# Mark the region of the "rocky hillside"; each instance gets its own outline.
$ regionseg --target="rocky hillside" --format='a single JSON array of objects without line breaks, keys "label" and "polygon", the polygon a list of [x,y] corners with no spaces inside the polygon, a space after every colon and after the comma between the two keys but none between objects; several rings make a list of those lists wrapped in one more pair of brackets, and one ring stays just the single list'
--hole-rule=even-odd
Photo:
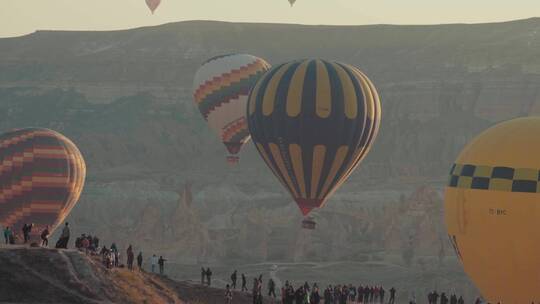
[{"label": "rocky hillside", "polygon": [[[177,282],[165,277],[138,271],[130,271],[125,268],[108,269],[101,265],[98,258],[89,257],[77,251],[28,248],[5,248],[0,248],[0,281],[0,302],[5,303],[135,303],[196,303],[200,304],[223,303],[224,290],[220,289],[204,287],[190,282]],[[235,293],[235,303],[250,303],[250,297],[246,294]]]}]

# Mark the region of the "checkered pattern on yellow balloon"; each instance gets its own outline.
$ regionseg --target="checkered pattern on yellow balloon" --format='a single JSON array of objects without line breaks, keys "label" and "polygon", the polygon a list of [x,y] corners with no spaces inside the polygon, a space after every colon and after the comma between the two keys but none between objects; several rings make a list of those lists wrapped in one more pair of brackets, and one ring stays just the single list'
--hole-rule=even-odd
[{"label": "checkered pattern on yellow balloon", "polygon": [[450,175],[449,187],[469,189],[494,190],[494,191],[515,192],[540,193],[540,170],[528,168],[514,168],[502,166],[491,166],[467,164],[453,164]]}]

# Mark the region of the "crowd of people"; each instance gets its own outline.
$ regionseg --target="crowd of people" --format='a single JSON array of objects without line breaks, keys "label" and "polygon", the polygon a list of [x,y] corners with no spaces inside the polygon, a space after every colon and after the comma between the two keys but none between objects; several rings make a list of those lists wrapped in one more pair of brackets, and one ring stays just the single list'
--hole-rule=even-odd
[{"label": "crowd of people", "polygon": [[[387,290],[382,286],[373,286],[365,285],[355,286],[351,284],[347,285],[329,285],[322,291],[316,283],[310,285],[307,281],[296,288],[287,280],[279,291],[280,302],[283,304],[350,304],[354,303],[363,304],[392,304],[396,303],[396,296],[397,290],[393,287]],[[263,292],[263,276],[261,275],[253,279],[252,294],[253,300],[253,304],[262,304],[264,294],[274,302],[278,299],[278,288],[275,281],[271,278],[268,280],[266,292]],[[465,304],[464,297],[453,294],[448,295],[444,292],[440,293],[436,291],[432,291],[427,294],[428,304]],[[238,275],[238,271],[234,270],[230,277],[231,283],[226,285],[225,296],[225,302],[229,304],[232,302],[233,292],[237,287]],[[242,272],[241,277],[242,282],[241,287],[241,292],[247,292],[246,281],[246,276]],[[202,275],[201,284],[207,284],[205,275],[210,269],[202,268]],[[414,293],[407,303],[412,304],[418,304]],[[479,304],[484,303],[481,298],[477,298],[473,304]]]},{"label": "crowd of people", "polygon": [[[88,255],[96,256],[99,255],[104,266],[109,269],[116,267],[125,267],[121,260],[121,255],[116,243],[113,242],[109,248],[106,246],[100,246],[100,241],[98,237],[83,233],[75,239],[75,248]],[[161,256],[158,258],[154,253],[149,259],[152,273],[156,273],[159,268],[159,274],[164,275],[165,271],[165,265],[166,259]],[[68,221],[63,227],[55,248],[63,249],[67,249],[71,234]],[[5,244],[17,244],[18,235],[9,227],[5,227],[3,231],[5,240]],[[31,233],[35,226],[34,224],[24,224],[21,230],[23,238],[22,239],[24,244],[30,242],[31,238]],[[134,269],[135,255],[131,244],[126,251],[126,257],[127,267],[130,271]],[[48,247],[48,243],[50,234],[49,228],[47,225],[40,233],[41,247]],[[143,270],[143,255],[140,250],[136,258],[137,265],[139,270]],[[210,285],[211,272],[208,267],[208,285]]]},{"label": "crowd of people", "polygon": [[[333,304],[368,303],[383,303],[394,304],[396,300],[396,289],[393,287],[387,291],[381,286],[360,286],[356,287],[352,285],[329,285],[322,292],[316,282],[312,286],[307,282],[296,288],[287,280],[285,284],[280,290],[281,304],[320,304],[318,303]],[[253,304],[263,304],[263,276],[262,275],[253,279],[252,294],[253,300]],[[225,299],[227,303],[231,303],[232,299],[233,293],[237,286],[237,281],[238,273],[235,269],[231,276],[231,284],[226,284]],[[271,277],[267,284],[267,290],[266,295],[274,301],[278,298],[276,283]],[[241,292],[248,291],[246,285],[246,275],[241,273],[242,283]],[[384,297],[388,294],[388,298]]]},{"label": "crowd of people", "polygon": [[[434,291],[429,293],[427,297],[428,301],[428,304],[464,304],[464,300],[462,296],[457,296],[453,294],[449,296],[444,292],[443,291],[440,295],[437,291]],[[477,299],[475,303],[476,304],[482,303],[480,299]]]}]

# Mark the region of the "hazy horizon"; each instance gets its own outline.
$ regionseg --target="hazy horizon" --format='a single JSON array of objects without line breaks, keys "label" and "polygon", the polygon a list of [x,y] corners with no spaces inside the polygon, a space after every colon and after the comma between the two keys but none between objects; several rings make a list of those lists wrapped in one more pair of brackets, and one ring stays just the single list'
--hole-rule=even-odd
[{"label": "hazy horizon", "polygon": [[[428,0],[412,0],[405,3],[391,3],[387,0],[373,3],[365,3],[355,0],[298,0],[292,9],[287,0],[231,0],[216,3],[210,0],[204,0],[188,3],[184,0],[162,0],[161,6],[157,9],[154,15],[150,14],[143,0],[118,0],[114,2],[97,0],[90,3],[82,1],[58,0],[53,3],[37,3],[31,0],[7,1],[0,13],[0,37],[11,37],[24,35],[40,30],[81,30],[96,31],[129,29],[138,27],[151,26],[174,22],[197,20],[260,23],[279,23],[317,25],[356,25],[379,24],[413,25],[467,23],[483,23],[500,22],[531,18],[540,16],[540,2],[531,0],[519,0],[509,3],[495,3],[485,0],[479,0],[469,4],[467,0],[457,0],[450,3],[434,3]],[[212,4],[212,10],[207,8]]]}]

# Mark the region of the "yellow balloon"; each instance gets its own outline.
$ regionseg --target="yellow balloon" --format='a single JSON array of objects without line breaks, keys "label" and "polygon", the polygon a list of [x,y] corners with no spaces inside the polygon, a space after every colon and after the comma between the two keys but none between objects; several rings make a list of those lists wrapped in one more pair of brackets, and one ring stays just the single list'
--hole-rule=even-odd
[{"label": "yellow balloon", "polygon": [[492,303],[510,303],[523,304],[540,301],[540,123],[540,118],[529,117],[516,119],[499,124],[482,133],[464,148],[452,168],[450,175],[450,180],[445,193],[445,217],[448,233],[467,274],[475,283],[485,298]]}]

